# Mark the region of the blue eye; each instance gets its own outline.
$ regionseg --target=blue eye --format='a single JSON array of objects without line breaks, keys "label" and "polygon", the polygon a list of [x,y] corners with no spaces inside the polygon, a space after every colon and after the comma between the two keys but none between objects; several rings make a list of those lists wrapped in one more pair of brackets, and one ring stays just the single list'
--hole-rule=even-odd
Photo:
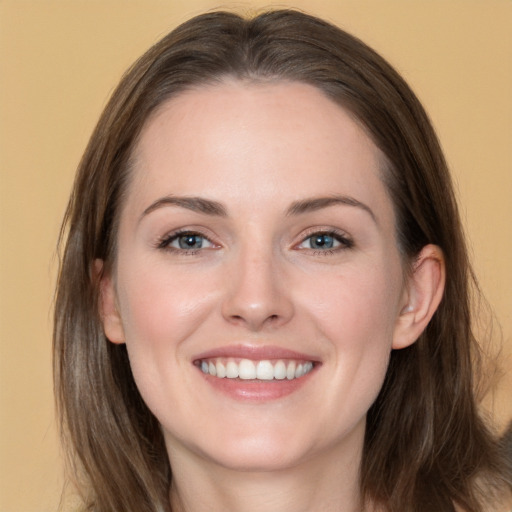
[{"label": "blue eye", "polygon": [[213,243],[204,236],[196,232],[179,232],[170,235],[162,239],[158,244],[158,248],[162,249],[166,249],[178,252],[192,252],[207,248],[213,247]]},{"label": "blue eye", "polygon": [[333,236],[326,234],[316,234],[308,238],[311,249],[332,249],[335,245],[336,241]]},{"label": "blue eye", "polygon": [[325,251],[325,252],[352,247],[353,243],[351,240],[340,234],[332,232],[317,232],[307,237],[298,247],[301,249],[309,249],[317,251]]},{"label": "blue eye", "polygon": [[177,236],[170,245],[178,248],[187,250],[192,249],[199,249],[203,247],[203,243],[205,239],[200,235],[193,233],[188,233],[190,234],[185,234]]}]

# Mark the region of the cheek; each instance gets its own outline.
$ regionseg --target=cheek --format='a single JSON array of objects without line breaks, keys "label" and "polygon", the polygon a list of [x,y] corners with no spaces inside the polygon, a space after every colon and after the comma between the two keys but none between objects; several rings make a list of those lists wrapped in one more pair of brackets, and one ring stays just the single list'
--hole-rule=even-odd
[{"label": "cheek", "polygon": [[128,345],[141,343],[156,346],[162,342],[165,346],[174,345],[190,336],[200,324],[202,319],[210,309],[212,301],[212,288],[203,275],[200,279],[191,272],[170,272],[168,268],[152,265],[152,267],[141,272],[140,265],[134,273],[128,267],[123,274],[135,276],[130,279],[125,279],[123,287],[119,289],[119,299],[122,318]]},{"label": "cheek", "polygon": [[399,266],[397,271],[390,270],[387,274],[378,268],[367,268],[365,272],[345,272],[341,275],[332,276],[324,290],[309,296],[307,308],[317,327],[323,341],[331,352],[328,360],[332,361],[333,381],[340,383],[339,391],[328,396],[331,401],[329,406],[335,410],[358,411],[355,417],[364,415],[375,399],[382,385],[386,373],[392,347],[393,335],[398,312],[401,294],[401,274]]},{"label": "cheek", "polygon": [[169,272],[168,268],[156,266],[145,267],[131,262],[129,266],[120,268],[118,295],[119,305],[130,363],[135,381],[143,398],[148,406],[158,418],[163,417],[171,401],[175,412],[182,411],[177,416],[187,417],[187,405],[178,399],[180,390],[190,387],[188,371],[183,371],[190,361],[187,357],[188,341],[193,339],[212,311],[215,300],[211,287],[205,280],[205,276],[200,280],[184,272]]},{"label": "cheek", "polygon": [[329,338],[336,341],[342,346],[355,344],[361,348],[368,344],[381,344],[386,341],[390,348],[395,324],[397,319],[401,295],[401,274],[399,269],[373,267],[362,270],[355,269],[337,274],[332,274],[322,281],[326,283],[322,289],[311,287],[304,291],[306,306],[317,320],[318,325],[322,326]]},{"label": "cheek", "polygon": [[189,340],[197,338],[197,332],[206,322],[214,306],[213,288],[209,284],[205,276],[200,280],[189,272],[170,272],[168,268],[156,265],[146,267],[139,265],[135,268],[130,261],[130,266],[121,269],[125,278],[118,281],[123,284],[118,290],[119,303],[127,350],[134,379],[144,400],[157,417],[165,410],[169,401],[177,402],[176,397],[170,398],[182,385],[191,386],[185,380],[190,377],[186,367],[190,362],[189,354],[190,346]]}]

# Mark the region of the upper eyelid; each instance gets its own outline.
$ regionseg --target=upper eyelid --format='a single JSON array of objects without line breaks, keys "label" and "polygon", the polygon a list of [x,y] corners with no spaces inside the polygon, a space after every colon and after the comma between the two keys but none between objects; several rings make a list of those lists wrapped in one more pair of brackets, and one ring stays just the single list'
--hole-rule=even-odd
[{"label": "upper eyelid", "polygon": [[[305,233],[300,236],[299,241],[294,244],[294,247],[298,247],[305,242],[310,238],[315,235],[329,235],[336,239],[346,248],[353,247],[354,243],[353,237],[343,230],[332,228],[312,228]],[[335,248],[330,250],[336,250]]]},{"label": "upper eyelid", "polygon": [[160,238],[162,239],[175,237],[188,234],[195,234],[201,236],[210,240],[215,237],[210,230],[203,227],[197,226],[186,227],[173,229],[169,230],[163,234]]},{"label": "upper eyelid", "polygon": [[181,236],[184,236],[188,234],[192,234],[200,236],[205,239],[213,245],[218,246],[219,244],[212,239],[213,237],[205,233],[201,229],[194,229],[187,228],[181,229],[181,228],[176,230],[170,231],[162,236],[159,236],[156,240],[155,246],[158,248],[168,248],[172,242]]},{"label": "upper eyelid", "polygon": [[338,228],[328,227],[314,227],[304,230],[299,236],[300,240],[302,241],[316,234],[331,235],[336,237],[345,239],[349,240],[353,240],[353,237],[346,231]]}]

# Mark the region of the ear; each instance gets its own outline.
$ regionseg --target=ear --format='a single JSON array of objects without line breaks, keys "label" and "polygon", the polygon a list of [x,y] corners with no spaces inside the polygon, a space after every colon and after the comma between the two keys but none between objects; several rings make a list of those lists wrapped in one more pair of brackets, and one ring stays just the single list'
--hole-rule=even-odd
[{"label": "ear", "polygon": [[401,349],[409,346],[417,340],[428,324],[440,304],[443,295],[445,282],[445,263],[442,251],[437,245],[427,245],[422,250],[413,264],[412,274],[408,278],[404,295],[404,301],[395,328],[392,349]]},{"label": "ear", "polygon": [[112,277],[110,273],[104,273],[104,260],[96,259],[94,263],[94,272],[99,282],[100,291],[99,298],[99,311],[101,320],[103,325],[103,329],[107,339],[113,343],[120,344],[125,343],[124,331],[120,315],[118,310],[115,289]]}]

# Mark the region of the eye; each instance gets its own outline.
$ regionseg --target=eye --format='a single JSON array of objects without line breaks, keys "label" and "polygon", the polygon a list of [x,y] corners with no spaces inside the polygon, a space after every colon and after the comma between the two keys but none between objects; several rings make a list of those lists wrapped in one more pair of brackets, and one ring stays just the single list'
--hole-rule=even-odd
[{"label": "eye", "polygon": [[348,248],[353,247],[353,242],[344,235],[334,232],[315,232],[310,235],[301,242],[297,247],[300,249],[308,249],[320,252],[331,252]]},{"label": "eye", "polygon": [[191,253],[197,252],[199,250],[214,247],[214,245],[210,240],[200,233],[189,231],[184,232],[179,232],[171,234],[162,239],[158,244],[158,248],[163,249],[167,249],[178,252]]},{"label": "eye", "polygon": [[339,241],[335,240],[334,236],[327,234],[319,233],[308,237],[304,243],[308,244],[310,246],[307,248],[318,249],[331,249],[338,245],[339,245]]},{"label": "eye", "polygon": [[173,247],[187,250],[192,249],[199,249],[212,244],[208,240],[201,235],[196,233],[186,233],[175,237],[169,245]]}]

